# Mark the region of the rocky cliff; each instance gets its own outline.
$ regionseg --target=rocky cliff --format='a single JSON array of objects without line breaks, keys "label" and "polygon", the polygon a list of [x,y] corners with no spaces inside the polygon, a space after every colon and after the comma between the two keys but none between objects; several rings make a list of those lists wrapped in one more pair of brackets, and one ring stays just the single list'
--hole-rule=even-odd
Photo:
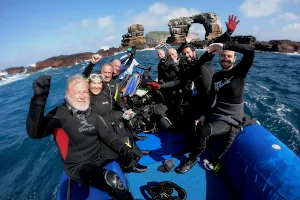
[{"label": "rocky cliff", "polygon": [[154,45],[159,45],[157,44],[165,43],[167,39],[170,35],[171,34],[167,31],[153,31],[151,32],[150,32],[145,35],[146,41],[147,44]]},{"label": "rocky cliff", "polygon": [[[92,56],[95,53],[91,52],[87,52],[85,53],[81,53],[69,55],[62,55],[54,57],[49,58],[43,61],[37,62],[35,67],[30,67],[27,69],[27,73],[33,73],[49,67],[56,68],[64,67],[69,66],[74,66],[76,62],[78,62],[86,60],[90,60]],[[111,56],[115,54],[116,53],[123,52],[127,50],[127,47],[121,47],[119,48],[111,48],[107,50],[100,49],[97,53],[98,53],[103,56]],[[139,46],[138,45],[137,50],[144,49]]]},{"label": "rocky cliff", "polygon": [[205,40],[210,40],[221,35],[222,33],[222,28],[221,23],[216,13],[210,12],[208,13],[202,13],[189,17],[182,17],[175,19],[169,20],[168,26],[169,26],[170,35],[171,35],[167,40],[166,42],[172,45],[177,45],[183,43],[187,34],[188,33],[192,23],[196,23],[203,24],[204,27],[206,32],[205,36]]},{"label": "rocky cliff", "polygon": [[144,34],[144,26],[140,24],[134,24],[128,27],[128,32],[122,36],[121,47],[134,46],[145,48],[146,46],[146,40]]},{"label": "rocky cliff", "polygon": [[23,67],[13,67],[5,69],[4,71],[8,73],[8,74],[12,74],[21,73],[25,71],[25,67],[21,66]]},{"label": "rocky cliff", "polygon": [[279,52],[286,53],[292,53],[296,52],[300,53],[300,42],[295,42],[288,40],[272,40],[268,42],[263,41],[261,42],[256,42],[254,45],[256,50],[265,51]]},{"label": "rocky cliff", "polygon": [[54,57],[49,58],[43,61],[37,62],[35,67],[32,67],[28,68],[27,73],[32,73],[49,67],[56,68],[62,67],[65,66],[70,66],[75,65],[75,63],[80,61],[81,60],[86,60],[91,59],[91,58],[94,53],[90,52],[85,52],[87,53],[81,53],[69,55],[62,55]]},{"label": "rocky cliff", "polygon": [[[170,34],[168,31],[154,31],[150,32],[145,35],[146,39],[146,43],[149,45],[153,45],[155,46],[162,43],[166,43],[167,38],[171,35]],[[190,33],[188,34],[192,34],[194,38],[193,40],[201,40],[200,35],[197,33]]]},{"label": "rocky cliff", "polygon": [[255,37],[250,35],[248,36],[235,36],[231,37],[231,41],[233,41],[237,43],[244,44],[249,44],[254,45],[257,41]]}]

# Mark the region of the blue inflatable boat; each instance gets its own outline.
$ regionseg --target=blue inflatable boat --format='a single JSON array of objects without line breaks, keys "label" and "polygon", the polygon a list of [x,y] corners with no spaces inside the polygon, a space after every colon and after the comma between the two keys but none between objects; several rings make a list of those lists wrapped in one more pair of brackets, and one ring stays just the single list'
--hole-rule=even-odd
[{"label": "blue inflatable boat", "polygon": [[[149,139],[137,143],[143,149],[152,150],[150,155],[144,157],[140,160],[140,164],[147,165],[149,169],[143,173],[127,173],[127,182],[118,164],[113,162],[105,167],[119,174],[124,183],[128,184],[134,199],[152,199],[148,193],[149,187],[158,182],[167,181],[171,181],[184,189],[187,194],[187,199],[196,200],[208,199],[209,200],[221,200],[240,199],[245,200],[272,199],[284,199],[293,200],[300,199],[300,158],[267,130],[262,126],[258,124],[247,126],[243,130],[239,132],[232,146],[223,158],[222,165],[222,172],[217,176],[210,171],[205,170],[201,161],[185,174],[178,174],[174,172],[174,167],[170,172],[164,173],[156,169],[161,165],[163,160],[171,159],[175,162],[175,166],[179,165],[187,156],[172,157],[172,155],[181,151],[183,147],[182,138],[182,134],[169,134],[161,132],[156,134],[145,134]],[[80,185],[71,181],[70,199],[75,200],[83,200],[110,199],[108,194],[94,188]],[[68,185],[68,177],[63,174],[57,196],[57,200],[63,200],[67,199]],[[203,153],[200,159],[209,158],[210,152]]]}]

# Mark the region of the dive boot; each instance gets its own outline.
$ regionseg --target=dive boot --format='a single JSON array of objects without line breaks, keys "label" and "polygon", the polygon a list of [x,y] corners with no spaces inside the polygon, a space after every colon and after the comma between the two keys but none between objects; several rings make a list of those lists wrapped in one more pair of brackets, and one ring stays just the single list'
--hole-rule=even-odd
[{"label": "dive boot", "polygon": [[197,163],[198,159],[197,158],[199,157],[188,157],[184,162],[184,163],[176,168],[175,171],[177,173],[183,174],[187,172]]},{"label": "dive boot", "polygon": [[128,171],[131,172],[142,173],[146,171],[147,170],[147,166],[142,165],[138,164],[136,165],[135,165],[129,168]]}]

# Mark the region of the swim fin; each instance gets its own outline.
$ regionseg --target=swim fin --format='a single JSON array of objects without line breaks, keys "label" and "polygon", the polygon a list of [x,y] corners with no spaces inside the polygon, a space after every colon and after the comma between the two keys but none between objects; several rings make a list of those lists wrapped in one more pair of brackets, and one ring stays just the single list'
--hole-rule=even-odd
[{"label": "swim fin", "polygon": [[129,93],[130,87],[131,85],[133,80],[133,76],[131,77],[130,77],[126,85],[125,89],[123,93],[123,96],[127,96]]},{"label": "swim fin", "polygon": [[132,95],[133,97],[133,93],[134,94],[137,87],[140,81],[140,75],[138,74],[134,74],[133,76],[133,80],[130,86],[129,93],[130,98]]}]

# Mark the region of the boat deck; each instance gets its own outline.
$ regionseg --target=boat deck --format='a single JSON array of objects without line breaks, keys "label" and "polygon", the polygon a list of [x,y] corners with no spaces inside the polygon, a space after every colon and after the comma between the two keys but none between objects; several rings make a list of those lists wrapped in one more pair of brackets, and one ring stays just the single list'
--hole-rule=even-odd
[{"label": "boat deck", "polygon": [[[134,197],[134,199],[151,199],[147,191],[148,188],[156,182],[167,181],[172,181],[187,191],[187,199],[202,200],[200,199],[214,200],[223,199],[221,200],[233,199],[231,196],[230,189],[226,183],[226,178],[222,174],[218,176],[211,172],[203,169],[202,161],[199,161],[190,171],[185,174],[177,174],[174,170],[181,162],[185,160],[186,156],[184,155],[172,158],[172,154],[181,151],[183,147],[181,134],[173,134],[161,133],[157,134],[140,134],[148,137],[147,141],[139,141],[138,144],[142,150],[153,150],[149,156],[143,156],[139,163],[148,166],[148,170],[143,173],[128,173],[127,176],[130,187],[130,190]],[[170,172],[164,173],[157,170],[157,169],[162,163],[163,159],[170,159],[174,160],[175,165]],[[204,153],[204,157],[209,155]]]}]

